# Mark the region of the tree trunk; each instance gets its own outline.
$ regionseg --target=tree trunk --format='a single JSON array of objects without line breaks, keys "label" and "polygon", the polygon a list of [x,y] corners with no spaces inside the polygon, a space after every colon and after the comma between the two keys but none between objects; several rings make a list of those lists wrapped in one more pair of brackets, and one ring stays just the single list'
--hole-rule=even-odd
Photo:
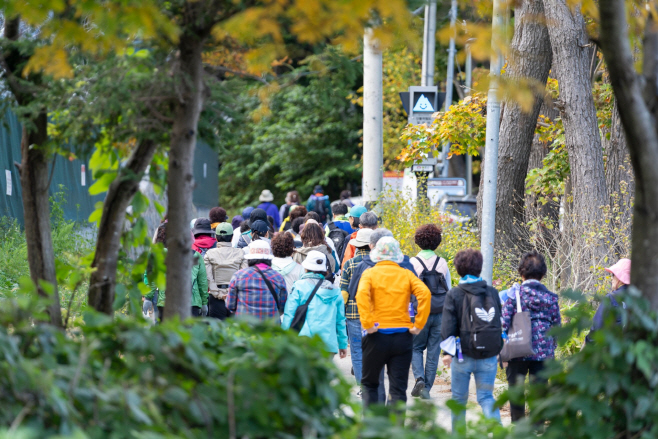
[{"label": "tree trunk", "polygon": [[625,135],[619,113],[618,102],[615,99],[612,115],[612,119],[609,134],[609,139],[604,139],[603,143],[606,160],[606,182],[608,193],[610,197],[610,204],[611,208],[628,209],[634,193],[634,177]]},{"label": "tree trunk", "polygon": [[643,60],[644,68],[644,79],[636,74],[629,40],[625,3],[621,0],[599,0],[601,27],[606,31],[601,33],[601,47],[608,67],[613,88],[620,110],[620,117],[623,124],[635,176],[635,198],[633,222],[631,282],[639,288],[648,299],[653,310],[658,311],[658,214],[658,33],[658,29],[650,13],[646,23]]},{"label": "tree trunk", "polygon": [[[38,293],[42,296],[52,299],[52,303],[47,307],[51,325],[59,327],[63,326],[56,276],[54,251],[50,223],[49,196],[49,181],[50,173],[48,156],[44,150],[47,140],[47,112],[43,109],[32,122],[34,126],[30,131],[24,124],[22,136],[20,176],[25,223],[25,233],[27,248],[27,255],[31,278],[36,284]],[[48,282],[52,288],[52,293],[48,292],[42,285],[42,281]]]},{"label": "tree trunk", "polygon": [[602,216],[601,207],[609,203],[605,182],[602,148],[592,91],[590,77],[591,54],[582,16],[577,7],[573,12],[564,0],[544,0],[545,11],[553,54],[553,72],[559,84],[559,98],[556,106],[560,109],[565,130],[565,141],[569,154],[573,192],[573,207],[579,221],[586,223],[597,222]]},{"label": "tree trunk", "polygon": [[[524,222],[524,205],[525,183],[529,158],[538,116],[543,100],[542,93],[536,93],[533,107],[529,113],[523,111],[518,104],[510,100],[506,100],[500,128],[496,221],[496,235],[498,248],[502,250],[514,248],[519,243],[517,227]],[[514,36],[511,44],[507,75],[512,81],[529,79],[545,86],[551,66],[551,48],[547,29],[543,17],[543,5],[541,1],[524,0],[520,7],[515,10],[515,25]]]},{"label": "tree trunk", "polygon": [[109,315],[114,314],[113,305],[115,296],[116,276],[121,237],[126,211],[139,187],[140,182],[157,149],[157,145],[152,140],[143,140],[137,146],[126,163],[110,186],[104,203],[102,215],[98,231],[94,261],[91,266],[96,270],[91,274],[88,296],[88,304],[96,310]]},{"label": "tree trunk", "polygon": [[167,259],[167,295],[165,304],[164,317],[168,319],[177,315],[183,320],[191,315],[191,280],[192,260],[191,238],[189,226],[193,207],[192,202],[192,194],[194,186],[193,171],[193,162],[198,122],[204,100],[204,93],[202,58],[202,49],[205,38],[190,32],[182,34],[179,45],[182,98],[176,104],[169,157],[168,190]]},{"label": "tree trunk", "polygon": [[[54,251],[51,232],[49,203],[50,157],[45,149],[48,138],[47,133],[47,112],[45,108],[41,108],[37,115],[30,122],[29,130],[24,122],[22,131],[20,177],[25,223],[25,234],[27,249],[27,256],[31,279],[36,285],[39,295],[51,298],[52,302],[48,307],[50,323],[57,327],[63,326],[56,274]],[[14,43],[1,53],[3,72],[7,85],[19,105],[26,106],[33,103],[34,98],[30,90],[34,84],[28,81],[35,78],[21,79],[23,67],[29,56],[17,42],[20,37],[20,17],[4,22],[4,38]],[[52,293],[45,290],[43,280],[51,285]],[[41,80],[38,75],[36,81]]]}]

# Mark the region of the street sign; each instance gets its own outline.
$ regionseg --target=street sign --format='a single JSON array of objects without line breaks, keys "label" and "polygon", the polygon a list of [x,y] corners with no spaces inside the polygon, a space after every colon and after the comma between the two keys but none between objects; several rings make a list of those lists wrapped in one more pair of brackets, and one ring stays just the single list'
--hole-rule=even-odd
[{"label": "street sign", "polygon": [[434,119],[433,114],[440,110],[440,106],[444,98],[445,93],[438,93],[438,87],[434,86],[427,87],[421,86],[411,86],[408,93],[400,93],[403,105],[408,114],[408,122],[416,125],[425,124],[430,125]]},{"label": "street sign", "polygon": [[412,165],[412,172],[433,172],[434,168],[434,166],[429,164],[420,164],[418,165]]},{"label": "street sign", "polygon": [[428,180],[428,186],[435,187],[454,188],[458,190],[466,186],[466,182],[464,178],[448,177],[443,177],[441,178],[433,178]]}]

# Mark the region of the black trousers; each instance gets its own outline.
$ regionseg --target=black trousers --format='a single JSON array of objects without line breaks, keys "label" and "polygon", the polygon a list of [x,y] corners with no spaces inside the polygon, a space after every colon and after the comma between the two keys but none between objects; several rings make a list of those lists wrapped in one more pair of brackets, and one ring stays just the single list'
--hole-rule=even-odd
[{"label": "black trousers", "polygon": [[389,379],[389,402],[394,405],[396,401],[407,402],[407,389],[409,372],[413,353],[413,335],[407,331],[400,333],[384,334],[377,332],[369,334],[362,339],[362,350],[363,356],[362,371],[363,401],[365,407],[377,403],[382,403],[386,401],[379,401],[378,397],[379,379],[382,370],[386,365]]},{"label": "black trousers", "polygon": [[162,306],[157,306],[158,314],[158,319],[161,324],[163,320],[164,311],[164,307]]},{"label": "black trousers", "polygon": [[211,317],[223,320],[227,319],[230,315],[230,311],[227,309],[226,304],[224,299],[218,299],[211,295],[209,295],[208,300],[208,317]]},{"label": "black trousers", "polygon": [[[548,382],[545,378],[536,375],[544,368],[544,361],[529,361],[513,360],[508,363],[506,371],[509,386],[513,386],[517,384],[524,384],[526,375],[530,376],[530,382]],[[513,423],[525,417],[525,398],[521,396],[521,399],[515,398],[513,403],[510,399],[511,418]]]}]

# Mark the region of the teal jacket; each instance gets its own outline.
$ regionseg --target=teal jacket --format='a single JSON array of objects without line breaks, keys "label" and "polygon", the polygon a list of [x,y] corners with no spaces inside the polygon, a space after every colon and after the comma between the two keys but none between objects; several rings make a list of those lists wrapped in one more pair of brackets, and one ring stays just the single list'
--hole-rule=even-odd
[{"label": "teal jacket", "polygon": [[292,290],[289,294],[285,307],[282,325],[283,330],[290,328],[296,309],[305,303],[318,281],[322,279],[323,283],[308,307],[305,324],[300,332],[300,336],[312,336],[317,335],[323,340],[327,351],[337,353],[339,349],[347,349],[348,341],[346,331],[345,308],[340,289],[335,287],[321,275],[310,273],[306,273],[297,281],[293,285]]},{"label": "teal jacket", "polygon": [[[208,304],[208,283],[204,260],[198,252],[194,252],[194,263],[192,269],[192,301],[191,306],[195,306],[200,307]],[[154,294],[157,289],[152,281],[148,280],[148,270],[144,275],[144,283],[151,287],[151,291],[145,296],[147,300],[153,300]],[[165,307],[165,290],[159,290],[157,306],[161,307]]]}]

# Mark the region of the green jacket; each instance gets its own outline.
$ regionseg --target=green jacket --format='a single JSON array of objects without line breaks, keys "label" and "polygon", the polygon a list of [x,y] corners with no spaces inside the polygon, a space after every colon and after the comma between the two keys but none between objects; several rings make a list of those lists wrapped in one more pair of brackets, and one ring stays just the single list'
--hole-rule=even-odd
[{"label": "green jacket", "polygon": [[192,268],[192,306],[200,307],[208,304],[208,280],[204,261],[200,254],[194,251],[195,263]]},{"label": "green jacket", "polygon": [[[195,306],[200,307],[208,304],[208,283],[207,276],[203,259],[198,252],[194,252],[194,260],[195,262],[192,268],[192,301],[191,306]],[[156,288],[154,283],[149,281],[147,272],[144,273],[144,283],[151,287],[151,291],[145,296],[147,300],[153,300],[154,294],[158,289]],[[165,290],[159,290],[157,306],[164,307],[165,305]]]}]

